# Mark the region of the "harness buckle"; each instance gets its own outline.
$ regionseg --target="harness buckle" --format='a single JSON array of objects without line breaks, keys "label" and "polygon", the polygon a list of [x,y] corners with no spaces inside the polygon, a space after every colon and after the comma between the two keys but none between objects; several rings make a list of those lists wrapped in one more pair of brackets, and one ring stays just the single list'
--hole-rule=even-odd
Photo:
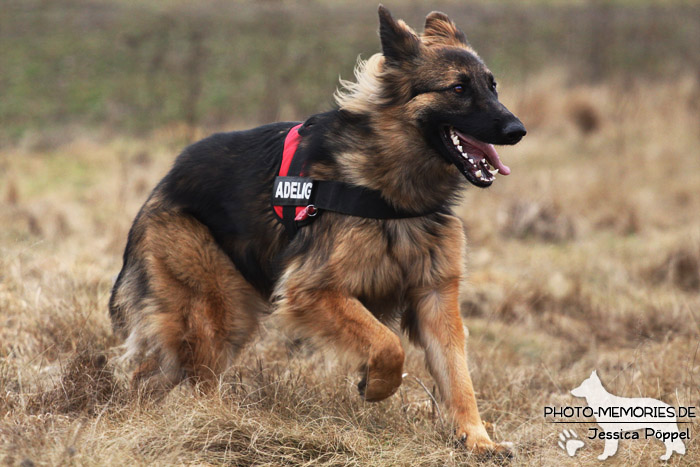
[{"label": "harness buckle", "polygon": [[309,217],[313,217],[317,215],[318,211],[315,206],[312,204],[307,206],[297,214],[294,220],[297,221],[302,221],[308,218]]}]

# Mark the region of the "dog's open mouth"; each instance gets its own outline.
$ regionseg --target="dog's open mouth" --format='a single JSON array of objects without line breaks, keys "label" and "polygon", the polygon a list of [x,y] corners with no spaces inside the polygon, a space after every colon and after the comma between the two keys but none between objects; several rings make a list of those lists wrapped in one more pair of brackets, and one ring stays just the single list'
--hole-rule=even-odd
[{"label": "dog's open mouth", "polygon": [[510,169],[502,163],[493,145],[478,140],[461,132],[452,126],[444,126],[441,136],[454,164],[460,169],[469,182],[479,187],[489,187],[495,179],[496,174],[509,175]]}]

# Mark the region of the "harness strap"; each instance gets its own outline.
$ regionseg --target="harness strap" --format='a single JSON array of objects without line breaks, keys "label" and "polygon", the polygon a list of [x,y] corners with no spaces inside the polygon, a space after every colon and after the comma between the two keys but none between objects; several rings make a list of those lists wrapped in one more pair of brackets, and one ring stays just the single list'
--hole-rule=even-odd
[{"label": "harness strap", "polygon": [[317,209],[328,210],[353,216],[376,219],[392,219],[416,217],[425,215],[430,213],[418,213],[396,209],[387,203],[378,191],[340,182],[323,180],[314,182],[315,187],[312,196],[312,203]]},{"label": "harness strap", "polygon": [[[288,173],[290,175],[302,175],[304,161],[302,157],[294,157],[298,145],[301,139],[298,130],[303,125],[299,124],[293,128],[288,135],[294,134],[288,148],[286,141],[285,143],[285,151],[294,147],[294,152],[291,156],[291,161]],[[290,239],[293,238],[297,231],[299,226],[295,220],[296,216],[305,208],[302,206],[284,206],[283,211],[283,223]]]},{"label": "harness strap", "polygon": [[424,212],[414,212],[397,209],[389,204],[381,195],[379,191],[337,181],[313,180],[303,177],[305,157],[295,157],[301,138],[299,131],[303,124],[298,124],[290,129],[285,139],[282,162],[273,193],[273,209],[284,226],[290,240],[294,237],[299,228],[313,221],[318,213],[325,210],[358,217],[377,219],[399,219],[423,216],[444,210],[443,206]]}]

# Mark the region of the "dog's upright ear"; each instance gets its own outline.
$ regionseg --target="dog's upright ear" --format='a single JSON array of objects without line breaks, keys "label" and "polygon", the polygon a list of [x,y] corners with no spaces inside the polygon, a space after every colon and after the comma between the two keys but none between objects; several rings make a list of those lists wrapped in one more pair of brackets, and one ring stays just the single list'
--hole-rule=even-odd
[{"label": "dog's upright ear", "polygon": [[428,45],[434,44],[447,45],[462,47],[470,47],[465,35],[446,14],[438,11],[433,11],[427,15],[422,39]]},{"label": "dog's upright ear", "polygon": [[380,4],[378,10],[380,27],[379,31],[381,42],[383,55],[385,56],[387,63],[396,65],[413,58],[418,55],[421,43],[419,38],[414,31],[401,20],[395,20],[387,8]]}]

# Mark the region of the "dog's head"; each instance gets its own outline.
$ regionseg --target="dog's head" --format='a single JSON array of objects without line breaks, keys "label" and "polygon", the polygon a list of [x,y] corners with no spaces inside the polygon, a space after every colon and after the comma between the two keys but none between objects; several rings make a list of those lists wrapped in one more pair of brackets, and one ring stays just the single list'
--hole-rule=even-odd
[{"label": "dog's head", "polygon": [[575,388],[570,391],[572,395],[576,397],[580,397],[584,398],[589,397],[597,393],[597,391],[603,386],[595,370],[591,373],[590,377],[583,381],[579,386]]},{"label": "dog's head", "polygon": [[[494,76],[467,42],[465,35],[444,13],[432,12],[426,17],[424,33],[419,36],[401,20],[395,20],[387,9],[380,5],[379,14],[382,55],[372,57],[358,73],[358,82],[351,91],[357,94],[367,93],[365,102],[371,102],[384,108],[397,108],[406,124],[417,128],[430,154],[455,165],[470,183],[480,187],[488,187],[494,182],[496,171],[508,176],[510,169],[502,163],[493,145],[511,145],[517,143],[526,133],[525,126],[499,101]],[[352,107],[352,99],[346,99],[347,107]],[[342,109],[344,96],[340,93],[340,103]]]}]

